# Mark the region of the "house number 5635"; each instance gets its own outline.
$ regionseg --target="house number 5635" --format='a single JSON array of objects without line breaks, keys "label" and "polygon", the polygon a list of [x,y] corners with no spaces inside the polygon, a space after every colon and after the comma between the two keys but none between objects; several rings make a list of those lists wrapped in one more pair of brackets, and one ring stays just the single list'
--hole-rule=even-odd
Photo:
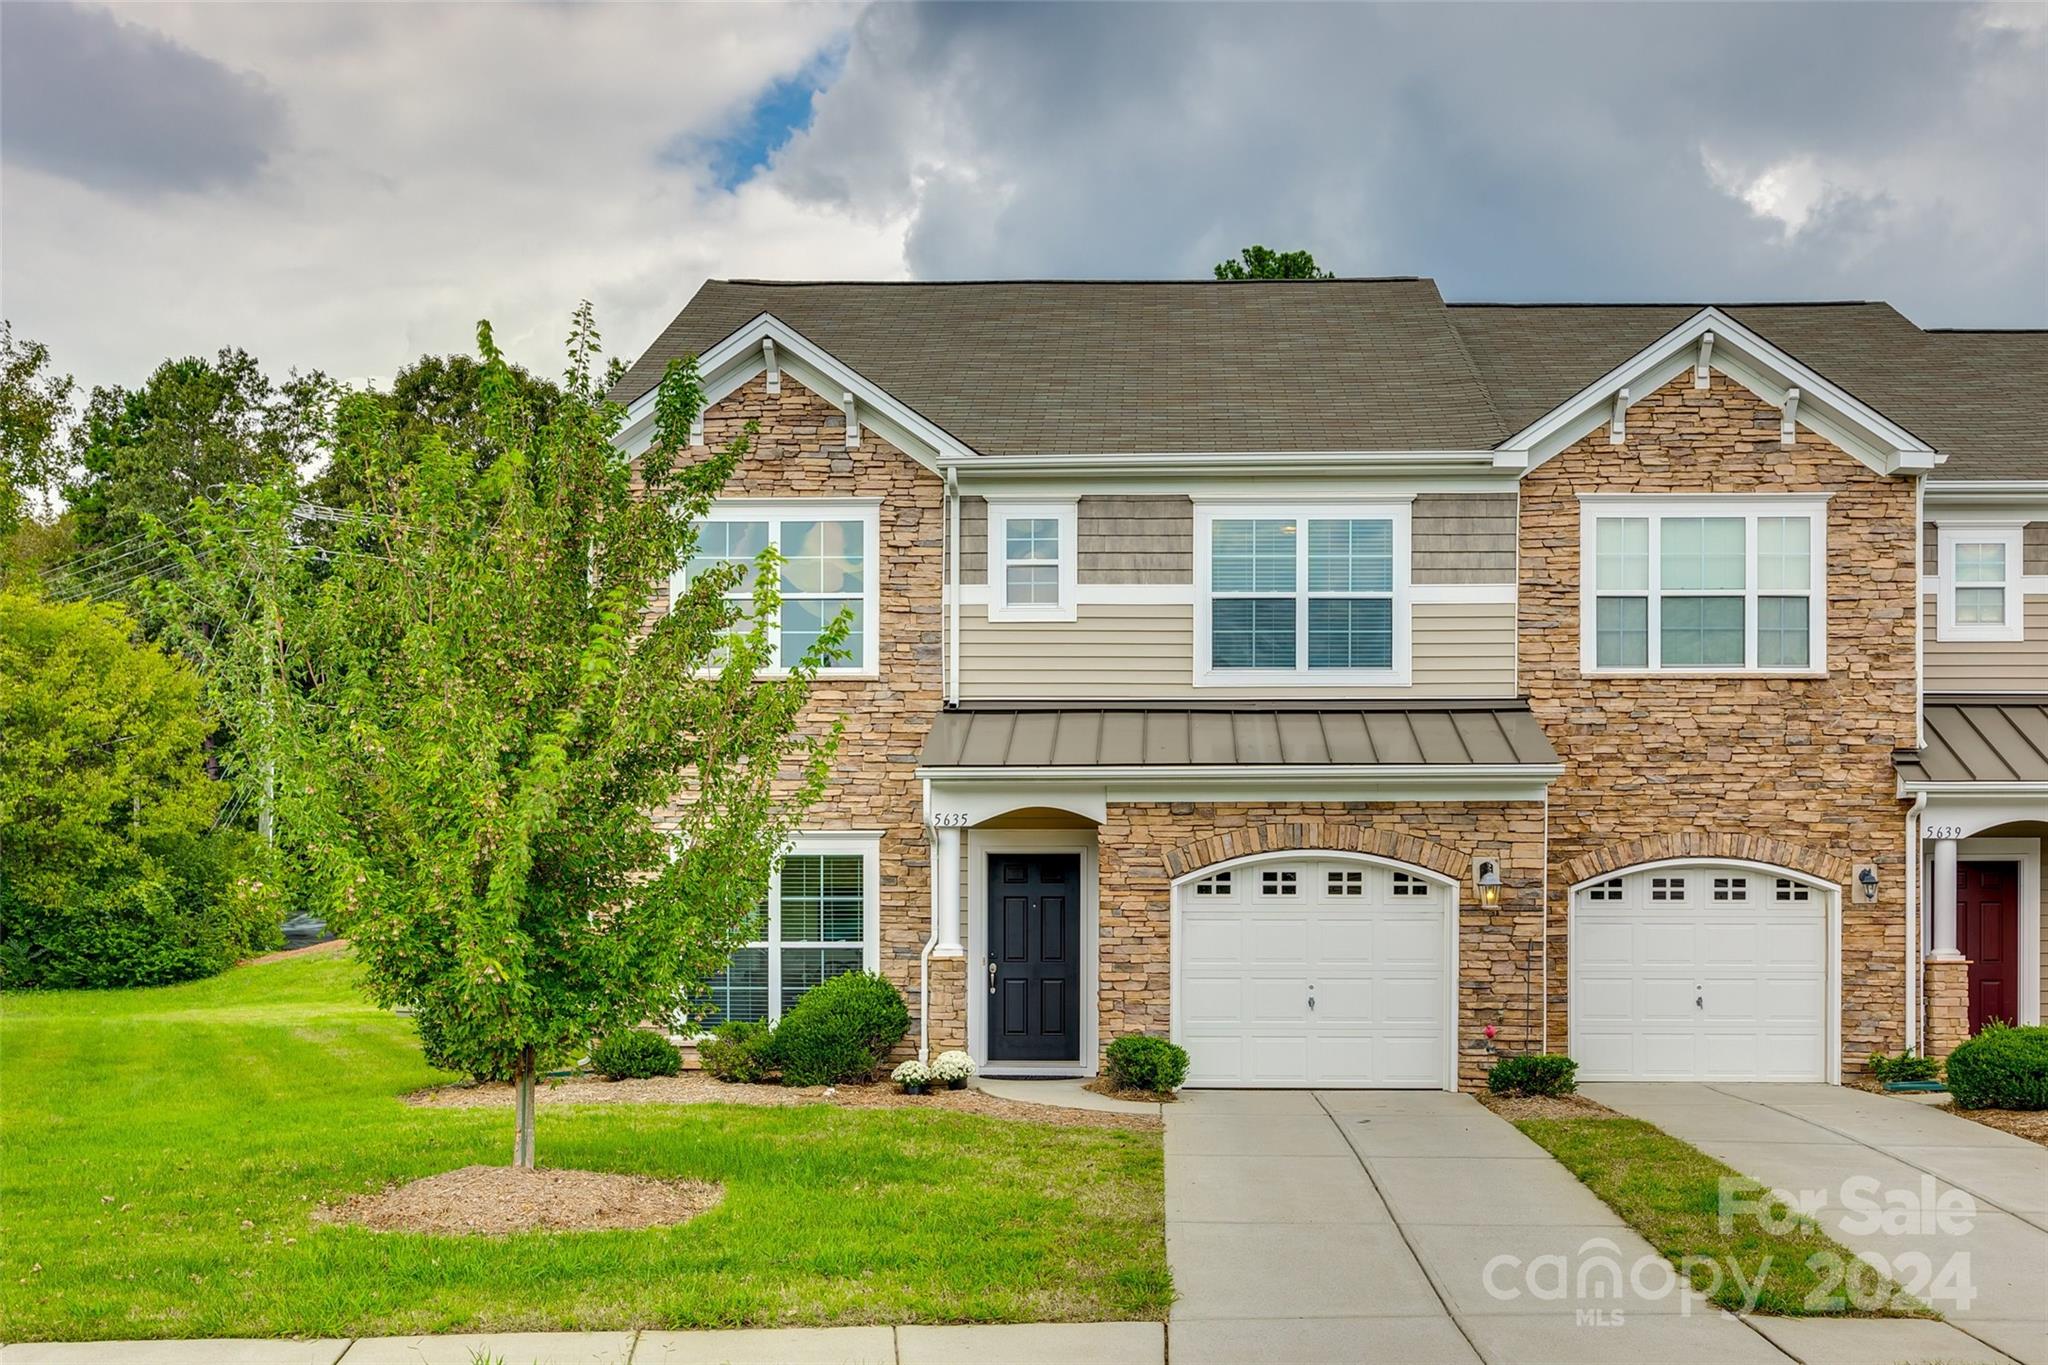
[{"label": "house number 5635", "polygon": [[963,812],[937,812],[931,816],[931,825],[935,828],[964,828],[970,824],[969,815]]}]

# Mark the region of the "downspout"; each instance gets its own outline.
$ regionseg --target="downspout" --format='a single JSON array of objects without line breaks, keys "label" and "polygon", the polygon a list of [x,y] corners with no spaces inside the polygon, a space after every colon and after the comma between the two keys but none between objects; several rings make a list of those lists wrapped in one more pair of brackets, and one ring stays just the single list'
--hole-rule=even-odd
[{"label": "downspout", "polygon": [[1550,1053],[1548,1028],[1549,1020],[1549,968],[1551,894],[1550,885],[1550,802],[1548,783],[1544,787],[1543,810],[1543,848],[1541,964],[1542,1001],[1541,1006],[1541,1052]]},{"label": "downspout", "polygon": [[1917,794],[1906,816],[1905,835],[1907,865],[1905,873],[1906,907],[1905,926],[1906,948],[1905,980],[1906,984],[1906,1049],[1924,1054],[1920,1015],[1920,974],[1921,970],[1920,929],[1920,844],[1921,822],[1928,795],[1925,791]]},{"label": "downspout", "polygon": [[927,778],[922,781],[923,799],[923,827],[927,851],[928,882],[930,890],[930,931],[920,953],[918,1061],[929,1063],[929,962],[939,940],[939,887],[937,875],[936,838],[931,823],[931,780]]},{"label": "downspout", "polygon": [[1914,556],[1911,575],[1915,630],[1915,748],[1924,748],[1924,657],[1925,611],[1923,581],[1924,569],[1924,533],[1925,523],[1924,500],[1925,479],[1915,479]]},{"label": "downspout", "polygon": [[959,557],[960,519],[956,469],[948,465],[945,471],[946,528],[945,533],[945,654],[942,696],[944,705],[949,709],[957,706],[959,701]]}]

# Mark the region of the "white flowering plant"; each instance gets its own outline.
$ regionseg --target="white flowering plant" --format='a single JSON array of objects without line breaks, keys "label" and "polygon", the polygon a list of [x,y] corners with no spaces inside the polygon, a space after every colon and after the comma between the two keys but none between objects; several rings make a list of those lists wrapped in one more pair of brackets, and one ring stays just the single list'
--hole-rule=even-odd
[{"label": "white flowering plant", "polygon": [[976,1074],[976,1065],[968,1053],[958,1050],[949,1050],[939,1054],[931,1064],[930,1071],[933,1080],[953,1086],[962,1085]]},{"label": "white flowering plant", "polygon": [[922,1062],[912,1058],[900,1064],[891,1072],[891,1079],[908,1089],[922,1089],[932,1081],[932,1070]]}]

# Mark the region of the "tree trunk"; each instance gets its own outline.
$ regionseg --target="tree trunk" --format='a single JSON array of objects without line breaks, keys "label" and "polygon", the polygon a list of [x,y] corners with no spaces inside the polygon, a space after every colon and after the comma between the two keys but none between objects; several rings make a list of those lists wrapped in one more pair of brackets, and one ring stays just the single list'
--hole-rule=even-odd
[{"label": "tree trunk", "polygon": [[531,1170],[535,1163],[535,1107],[536,1057],[533,1047],[523,1049],[515,1070],[516,1099],[515,1103],[516,1127],[513,1166]]}]

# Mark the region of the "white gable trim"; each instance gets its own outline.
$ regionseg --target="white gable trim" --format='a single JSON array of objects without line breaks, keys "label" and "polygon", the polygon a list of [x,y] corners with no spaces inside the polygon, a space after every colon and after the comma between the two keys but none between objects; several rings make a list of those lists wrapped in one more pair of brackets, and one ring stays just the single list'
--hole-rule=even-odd
[{"label": "white gable trim", "polygon": [[1843,448],[1878,473],[1891,474],[1924,473],[1942,462],[1946,456],[1715,307],[1705,308],[1502,444],[1497,453],[1497,464],[1532,470],[1601,426],[1624,424],[1625,409],[1690,371],[1696,376],[1702,364],[1745,386],[1770,405],[1795,408],[1796,424]]},{"label": "white gable trim", "polygon": [[[783,378],[795,380],[833,406],[857,411],[860,428],[874,431],[925,466],[937,470],[940,461],[975,460],[975,452],[772,315],[764,312],[705,351],[698,361],[707,410],[763,373],[775,376],[777,390]],[[652,438],[654,412],[659,384],[631,403],[615,443],[630,454],[643,452]]]}]

